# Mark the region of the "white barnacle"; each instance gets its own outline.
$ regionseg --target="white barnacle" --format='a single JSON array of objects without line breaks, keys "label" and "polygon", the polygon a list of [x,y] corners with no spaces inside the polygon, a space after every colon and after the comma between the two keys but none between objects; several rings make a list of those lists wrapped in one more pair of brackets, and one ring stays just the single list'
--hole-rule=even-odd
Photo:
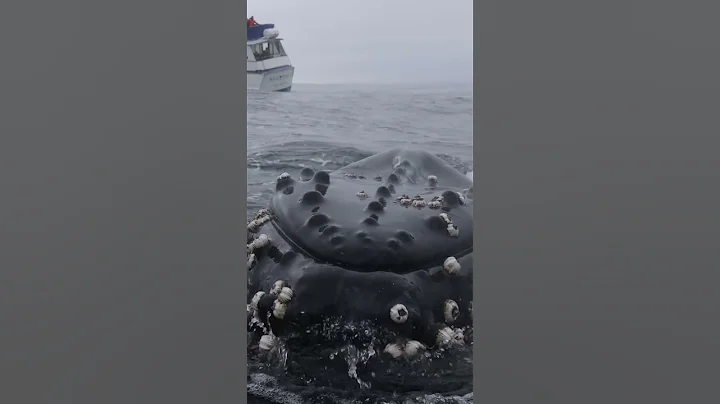
[{"label": "white barnacle", "polygon": [[278,176],[277,179],[278,181],[283,180],[289,178],[290,178],[290,174],[286,172],[284,172]]},{"label": "white barnacle", "polygon": [[454,339],[454,334],[453,330],[449,327],[444,327],[437,332],[436,339],[437,344],[441,346],[445,345],[449,345]]},{"label": "white barnacle", "polygon": [[261,223],[256,219],[254,219],[249,222],[247,226],[247,230],[253,232],[257,231],[257,230],[261,225]]},{"label": "white barnacle", "polygon": [[266,335],[268,334],[261,336],[259,343],[259,348],[262,350],[269,351],[273,349],[277,343],[277,338],[273,335],[272,334]]},{"label": "white barnacle", "polygon": [[283,303],[289,303],[292,299],[294,295],[294,294],[293,290],[289,287],[283,287],[278,295],[278,300]]},{"label": "white barnacle", "polygon": [[390,317],[392,321],[399,324],[405,322],[408,318],[409,313],[406,307],[402,304],[395,304],[390,310]]},{"label": "white barnacle", "polygon": [[442,213],[438,215],[443,219],[443,220],[445,223],[449,225],[452,224],[451,220],[447,214],[446,213]]},{"label": "white barnacle", "polygon": [[438,209],[442,207],[442,202],[437,200],[433,200],[428,203],[427,206],[432,209]]},{"label": "white barnacle", "polygon": [[448,224],[447,231],[449,236],[454,237],[458,237],[459,235],[459,229],[456,225],[452,224]]},{"label": "white barnacle", "polygon": [[464,334],[462,329],[455,329],[453,333],[452,340],[453,343],[459,345],[464,345],[465,342],[464,338]]},{"label": "white barnacle", "polygon": [[248,270],[254,269],[253,268],[257,261],[255,254],[251,253],[250,254],[248,260],[248,265],[247,263]]},{"label": "white barnacle", "polygon": [[357,197],[361,199],[365,199],[369,196],[368,195],[364,190],[362,190],[356,194]]},{"label": "white barnacle", "polygon": [[250,304],[250,308],[255,312],[259,311],[258,310],[258,305],[260,300],[265,293],[266,292],[260,291],[258,291],[253,297]]},{"label": "white barnacle", "polygon": [[412,206],[417,208],[421,208],[426,206],[426,201],[425,201],[422,199],[416,199],[412,201]]},{"label": "white barnacle", "polygon": [[425,345],[415,340],[409,340],[405,345],[404,352],[407,357],[411,357],[415,355],[422,350],[425,349]]},{"label": "white barnacle", "polygon": [[257,250],[266,246],[270,243],[270,241],[269,237],[265,234],[261,234],[247,246],[250,253],[252,253],[256,250]]},{"label": "white barnacle", "polygon": [[277,295],[281,292],[283,287],[285,286],[284,281],[280,280],[277,280],[274,284],[270,291],[270,294],[273,295]]},{"label": "white barnacle", "polygon": [[261,217],[269,216],[270,214],[270,213],[269,209],[263,208],[256,213],[255,218],[257,219]]},{"label": "white barnacle", "polygon": [[254,233],[255,232],[267,222],[271,220],[271,218],[268,214],[263,216],[259,216],[257,217],[253,220],[248,223],[247,229],[252,232]]},{"label": "white barnacle", "polygon": [[446,259],[443,264],[443,268],[448,274],[453,275],[459,272],[461,268],[461,266],[457,260],[456,258],[451,256],[451,257],[446,258]]},{"label": "white barnacle", "polygon": [[433,187],[437,186],[437,177],[434,175],[429,175],[427,178],[428,182],[431,187]]},{"label": "white barnacle", "polygon": [[457,193],[459,199],[460,205],[464,205],[465,203],[465,198],[462,193],[456,192],[456,195]]},{"label": "white barnacle", "polygon": [[400,357],[403,353],[403,347],[396,343],[388,343],[383,351],[389,354],[394,358],[396,358]]},{"label": "white barnacle", "polygon": [[253,242],[256,246],[256,248],[261,248],[267,246],[270,242],[270,241],[269,237],[265,234],[260,234]]},{"label": "white barnacle", "polygon": [[444,302],[443,310],[445,322],[448,324],[451,324],[458,319],[460,313],[458,304],[454,301],[449,299]]},{"label": "white barnacle", "polygon": [[286,303],[284,303],[279,300],[275,300],[273,306],[273,311],[272,313],[275,318],[279,319],[283,319],[286,313],[288,307]]},{"label": "white barnacle", "polygon": [[255,218],[253,221],[257,223],[258,226],[262,226],[263,224],[267,222],[271,219],[270,215],[263,215]]},{"label": "white barnacle", "polygon": [[404,199],[400,199],[400,201],[399,201],[401,205],[406,206],[410,205],[413,201],[412,199],[406,198],[402,198]]}]

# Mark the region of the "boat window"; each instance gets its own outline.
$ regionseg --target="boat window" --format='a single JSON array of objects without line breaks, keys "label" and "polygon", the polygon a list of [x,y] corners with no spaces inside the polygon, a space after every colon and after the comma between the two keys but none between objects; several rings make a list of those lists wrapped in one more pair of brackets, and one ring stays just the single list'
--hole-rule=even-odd
[{"label": "boat window", "polygon": [[276,41],[274,42],[273,42],[276,47],[276,54],[279,56],[286,56],[286,54],[282,45],[280,41]]},{"label": "boat window", "polygon": [[282,46],[279,41],[271,41],[273,42],[268,42],[252,45],[251,48],[257,62],[275,57],[283,56],[287,56]]}]

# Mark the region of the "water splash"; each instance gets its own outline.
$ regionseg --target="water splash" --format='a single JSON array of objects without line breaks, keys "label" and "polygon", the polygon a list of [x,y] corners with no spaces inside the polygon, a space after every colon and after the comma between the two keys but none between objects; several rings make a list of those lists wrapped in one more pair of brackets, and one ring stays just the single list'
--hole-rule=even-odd
[{"label": "water splash", "polygon": [[372,387],[370,382],[365,382],[358,377],[357,368],[358,363],[365,364],[376,352],[371,343],[367,349],[358,350],[354,345],[349,345],[345,350],[345,359],[348,365],[348,375],[357,381],[361,389],[369,389]]},{"label": "water splash", "polygon": [[[358,392],[356,398],[347,398],[348,391],[328,389],[316,385],[317,379],[309,374],[299,375],[300,384],[290,390],[277,379],[264,373],[269,373],[284,379],[283,374],[289,370],[288,363],[291,357],[300,353],[291,351],[291,345],[286,338],[280,338],[275,349],[264,358],[264,365],[252,372],[248,387],[248,394],[275,403],[312,403],[320,397],[327,402],[354,404],[369,402],[383,402],[389,404],[472,404],[472,394],[450,396],[439,394],[418,394],[415,387],[404,392],[375,391],[372,384],[376,380],[382,384],[387,382],[387,375],[377,374],[373,371],[365,372],[362,378],[359,370],[364,366],[377,366],[378,359],[390,367],[384,370],[398,381],[421,377],[426,381],[437,380],[429,384],[447,383],[447,378],[454,373],[453,361],[447,362],[448,358],[458,358],[458,354],[464,353],[465,359],[461,361],[467,367],[472,367],[471,363],[466,355],[472,347],[468,346],[448,350],[444,349],[431,350],[407,361],[384,360],[377,349],[386,336],[365,324],[343,323],[336,321],[326,321],[319,327],[307,330],[303,333],[322,334],[330,338],[338,338],[344,342],[341,346],[322,355],[332,361],[341,360],[347,367],[347,377],[354,381],[363,393]],[[291,392],[303,385],[304,392],[298,396]],[[375,365],[368,365],[372,357]],[[369,397],[373,397],[371,401],[365,401]]]},{"label": "water splash", "polygon": [[[295,393],[288,391],[280,386],[277,379],[269,375],[261,373],[251,374],[248,383],[247,391],[249,396],[263,399],[270,403],[283,404],[311,404],[317,401],[313,399],[305,399],[301,396]],[[324,395],[325,402],[334,402],[340,404],[358,404],[370,402],[375,402],[383,404],[473,404],[473,392],[465,395],[445,396],[438,394],[433,394],[419,395],[412,397],[400,397],[395,394],[383,400],[375,401],[368,401],[364,399],[359,399],[355,400],[329,395]]]}]

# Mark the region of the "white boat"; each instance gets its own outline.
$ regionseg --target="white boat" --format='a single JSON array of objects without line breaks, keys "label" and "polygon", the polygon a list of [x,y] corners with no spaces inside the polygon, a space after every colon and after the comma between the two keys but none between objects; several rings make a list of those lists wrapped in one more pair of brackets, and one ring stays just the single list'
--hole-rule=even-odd
[{"label": "white boat", "polygon": [[247,89],[264,92],[285,91],[291,91],[294,69],[282,45],[278,31],[273,24],[261,24],[247,28]]}]

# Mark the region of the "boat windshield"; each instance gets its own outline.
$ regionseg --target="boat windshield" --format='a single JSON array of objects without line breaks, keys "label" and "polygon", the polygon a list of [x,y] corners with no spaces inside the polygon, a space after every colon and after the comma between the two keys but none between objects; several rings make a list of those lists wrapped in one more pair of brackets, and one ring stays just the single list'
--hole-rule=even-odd
[{"label": "boat windshield", "polygon": [[254,55],[256,61],[260,61],[277,57],[286,56],[284,49],[280,41],[276,40],[257,44],[251,46],[252,51]]}]

